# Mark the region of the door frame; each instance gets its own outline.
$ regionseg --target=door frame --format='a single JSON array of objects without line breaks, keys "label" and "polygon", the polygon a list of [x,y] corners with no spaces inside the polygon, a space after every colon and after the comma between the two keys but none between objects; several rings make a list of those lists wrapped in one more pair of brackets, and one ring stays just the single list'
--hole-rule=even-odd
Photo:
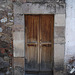
[{"label": "door frame", "polygon": [[[53,14],[24,14],[24,46],[25,44],[25,16],[28,15],[53,15],[53,29],[52,27],[53,31],[52,34],[53,32],[53,52],[52,56],[53,56],[52,60],[53,62],[52,66],[53,66],[52,72],[55,73],[53,72],[54,70],[54,19],[55,15]],[[25,58],[25,53],[24,54],[24,60]],[[24,70],[25,72],[25,67]],[[25,49],[25,45],[24,48]],[[25,52],[25,50],[23,51]],[[25,62],[24,61],[24,63],[25,63]],[[54,75],[54,74],[53,73],[53,75]]]},{"label": "door frame", "polygon": [[[14,19],[14,23],[12,32],[13,36],[13,60],[14,68],[17,66],[19,66],[23,68],[24,71],[25,67],[26,66],[23,66],[25,61],[24,60],[25,56],[24,58],[25,54],[24,55],[25,47],[25,41],[24,43],[25,39],[25,35],[24,37],[25,33],[24,32],[25,28],[24,25],[25,27],[24,15],[29,14],[54,14],[54,60],[53,58],[54,62],[54,67],[53,71],[54,75],[57,75],[62,74],[61,71],[64,72],[64,66],[65,68],[64,64],[65,65],[64,61],[65,49],[65,27],[66,23],[64,21],[66,20],[65,17],[66,19],[65,14],[65,4],[64,2],[62,6],[61,3],[62,2],[51,2],[53,3],[49,2],[41,3],[41,1],[36,3],[37,2],[32,2],[34,1],[27,3],[29,2],[20,3],[16,3],[16,0],[13,4]],[[18,61],[14,61],[18,58],[22,60],[21,62],[20,60],[20,63]],[[64,36],[59,36],[61,32],[64,32],[64,34],[61,34]],[[59,26],[59,22],[59,21],[61,17],[62,19],[60,22],[61,22]],[[61,57],[59,55],[60,53]],[[24,63],[22,64],[21,64],[22,62]],[[63,9],[62,7],[63,5]],[[61,40],[58,40],[59,39]]]}]

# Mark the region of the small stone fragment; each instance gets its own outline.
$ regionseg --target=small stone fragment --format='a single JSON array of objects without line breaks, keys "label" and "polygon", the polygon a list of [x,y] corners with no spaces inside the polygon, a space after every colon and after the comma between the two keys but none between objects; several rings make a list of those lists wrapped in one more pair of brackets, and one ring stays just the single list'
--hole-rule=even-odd
[{"label": "small stone fragment", "polygon": [[3,17],[5,18],[1,19],[2,24],[3,23],[7,22],[7,17]]},{"label": "small stone fragment", "polygon": [[1,33],[3,29],[0,27],[0,31]]}]

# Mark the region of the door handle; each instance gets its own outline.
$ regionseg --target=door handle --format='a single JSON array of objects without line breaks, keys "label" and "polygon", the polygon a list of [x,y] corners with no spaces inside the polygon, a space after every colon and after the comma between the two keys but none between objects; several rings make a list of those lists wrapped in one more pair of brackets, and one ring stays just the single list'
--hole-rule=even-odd
[{"label": "door handle", "polygon": [[40,47],[41,45],[41,39],[40,41]]},{"label": "door handle", "polygon": [[41,45],[41,39],[40,41],[40,47]]}]

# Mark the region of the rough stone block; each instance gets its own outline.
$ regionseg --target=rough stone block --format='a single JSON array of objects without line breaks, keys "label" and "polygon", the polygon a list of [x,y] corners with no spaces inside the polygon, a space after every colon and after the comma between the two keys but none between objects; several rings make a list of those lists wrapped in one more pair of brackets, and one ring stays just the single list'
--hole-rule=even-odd
[{"label": "rough stone block", "polygon": [[14,63],[13,62],[15,68],[17,66],[24,68],[24,64],[25,66],[24,62],[24,58],[18,58],[20,57],[16,58],[13,59]]},{"label": "rough stone block", "polygon": [[66,22],[65,23],[66,19],[65,14],[55,14],[55,26],[65,26]]},{"label": "rough stone block", "polygon": [[20,32],[16,31],[17,32],[13,32],[13,41],[14,53],[14,57],[24,57],[24,32]]},{"label": "rough stone block", "polygon": [[18,41],[16,40],[20,41],[18,40],[24,40],[24,32],[20,31],[22,32],[15,31],[17,32],[13,32],[14,34],[13,33],[14,37],[13,35],[13,40]]},{"label": "rough stone block", "polygon": [[54,60],[55,64],[57,62],[62,62],[63,61],[64,63],[64,53],[65,45],[63,44],[54,44]]},{"label": "rough stone block", "polygon": [[24,25],[24,15],[19,14],[15,14],[17,15],[14,15],[14,25]]},{"label": "rough stone block", "polygon": [[65,37],[65,26],[55,26],[54,31],[54,35],[55,39],[57,37]]},{"label": "rough stone block", "polygon": [[22,6],[21,6],[17,4],[13,4],[14,8],[14,14],[22,14]]},{"label": "rough stone block", "polygon": [[45,4],[37,3],[25,3],[22,5],[22,9],[24,10],[22,10],[24,14],[54,14],[55,12],[55,5],[50,3],[43,3]]},{"label": "rough stone block", "polygon": [[14,64],[13,62],[14,66],[14,75],[24,75],[24,67],[25,63],[24,62],[24,58],[14,58]]},{"label": "rough stone block", "polygon": [[12,28],[13,32],[24,32],[24,25],[13,25]]},{"label": "rough stone block", "polygon": [[63,74],[64,72],[64,55],[65,45],[63,44],[54,44],[54,75],[65,75]]},{"label": "rough stone block", "polygon": [[57,44],[65,44],[65,38],[61,37],[56,37],[58,38],[54,38],[54,43]]},{"label": "rough stone block", "polygon": [[0,3],[6,2],[8,0],[0,0]]},{"label": "rough stone block", "polygon": [[2,18],[1,21],[0,19],[1,23],[6,23],[7,21],[7,17]]},{"label": "rough stone block", "polygon": [[65,14],[66,13],[66,9],[65,4],[56,4],[56,14]]},{"label": "rough stone block", "polygon": [[65,0],[56,0],[56,2],[62,4],[60,3],[65,3]]}]

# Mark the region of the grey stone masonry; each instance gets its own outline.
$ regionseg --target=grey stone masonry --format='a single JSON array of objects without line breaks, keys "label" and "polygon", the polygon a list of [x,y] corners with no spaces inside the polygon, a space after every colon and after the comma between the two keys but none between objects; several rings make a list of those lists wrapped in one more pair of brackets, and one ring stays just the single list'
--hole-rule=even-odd
[{"label": "grey stone masonry", "polygon": [[[14,19],[13,34],[13,39],[14,43],[13,41],[14,51],[14,62],[15,60],[14,65],[15,63],[14,67],[18,66],[24,69],[25,68],[21,66],[23,66],[21,61],[19,64],[16,60],[17,60],[16,58],[18,58],[18,60],[19,62],[19,59],[23,61],[24,62],[25,62],[23,58],[26,58],[24,57],[25,55],[25,35],[24,37],[25,31],[24,32],[25,28],[25,20],[24,15],[29,14],[54,14],[54,60],[53,58],[54,62],[54,75],[65,75],[63,74],[64,72],[64,53],[65,49],[64,51],[65,47],[65,0],[15,0],[15,2],[13,2],[14,9],[13,7],[14,15]],[[22,2],[25,1],[27,2]],[[25,67],[25,64],[24,65]]]}]

